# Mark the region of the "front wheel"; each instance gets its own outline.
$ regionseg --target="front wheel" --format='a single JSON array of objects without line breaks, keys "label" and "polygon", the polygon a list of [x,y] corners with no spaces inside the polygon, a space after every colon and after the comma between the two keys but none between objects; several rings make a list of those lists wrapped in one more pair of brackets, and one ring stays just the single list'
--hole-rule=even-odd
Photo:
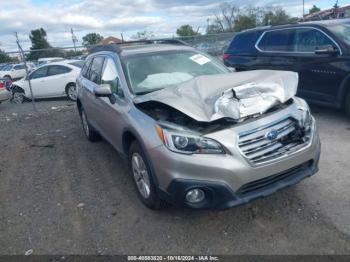
[{"label": "front wheel", "polygon": [[22,104],[24,101],[25,100],[25,96],[23,92],[14,91],[11,101],[16,104]]},{"label": "front wheel", "polygon": [[133,180],[138,196],[143,203],[149,208],[157,210],[161,209],[169,205],[166,202],[159,198],[150,168],[149,169],[149,164],[142,149],[140,145],[136,140],[130,145],[129,156],[129,167],[133,176]]}]

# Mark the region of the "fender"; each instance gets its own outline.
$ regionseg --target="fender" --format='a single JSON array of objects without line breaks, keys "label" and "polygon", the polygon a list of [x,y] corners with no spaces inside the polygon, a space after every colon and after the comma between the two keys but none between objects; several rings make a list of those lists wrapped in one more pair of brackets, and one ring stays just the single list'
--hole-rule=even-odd
[{"label": "fender", "polygon": [[[151,159],[142,140],[140,135],[134,130],[129,128],[125,128],[123,131],[123,135],[122,138],[128,132],[132,134],[140,145],[146,158],[147,158],[147,161],[151,170],[151,174],[156,187],[157,193],[159,190],[159,184],[153,164]],[[127,154],[127,152],[123,152],[124,157],[128,157]],[[124,141],[123,143],[123,150],[124,148]]]}]

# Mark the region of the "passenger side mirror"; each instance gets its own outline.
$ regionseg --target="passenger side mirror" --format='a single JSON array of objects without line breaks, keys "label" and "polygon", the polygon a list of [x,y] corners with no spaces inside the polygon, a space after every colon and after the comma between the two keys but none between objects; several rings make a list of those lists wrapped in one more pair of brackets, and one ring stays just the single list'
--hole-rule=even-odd
[{"label": "passenger side mirror", "polygon": [[94,88],[94,94],[97,96],[102,96],[100,97],[108,96],[112,95],[112,92],[111,85],[107,83],[103,84],[102,84]]},{"label": "passenger side mirror", "polygon": [[315,47],[315,54],[318,55],[331,55],[335,54],[339,52],[339,50],[332,45],[326,45],[322,46],[319,46]]}]

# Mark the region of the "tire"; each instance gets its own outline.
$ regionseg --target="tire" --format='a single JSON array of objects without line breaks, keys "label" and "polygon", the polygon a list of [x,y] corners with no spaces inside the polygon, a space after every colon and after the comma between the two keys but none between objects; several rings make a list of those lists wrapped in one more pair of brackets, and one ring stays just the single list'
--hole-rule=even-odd
[{"label": "tire", "polygon": [[4,78],[5,79],[11,80],[12,82],[12,79],[10,75],[5,75]]},{"label": "tire", "polygon": [[88,122],[88,120],[85,113],[83,109],[81,109],[81,116],[82,128],[83,126],[84,133],[89,141],[93,142],[101,140],[101,137],[98,132],[94,130],[94,129]]},{"label": "tire", "polygon": [[14,91],[12,95],[11,103],[12,102],[16,104],[22,104],[25,100],[25,94],[23,92],[15,91]]},{"label": "tire", "polygon": [[140,145],[137,141],[133,141],[131,145],[129,151],[129,155],[128,159],[129,167],[137,194],[142,203],[149,208],[155,210],[160,210],[170,205],[163,200],[159,198],[155,184],[153,178],[149,164],[142,149]]},{"label": "tire", "polygon": [[74,83],[70,83],[72,84],[67,85],[66,90],[66,94],[68,98],[69,99],[73,101],[76,101],[77,100],[76,85]]}]

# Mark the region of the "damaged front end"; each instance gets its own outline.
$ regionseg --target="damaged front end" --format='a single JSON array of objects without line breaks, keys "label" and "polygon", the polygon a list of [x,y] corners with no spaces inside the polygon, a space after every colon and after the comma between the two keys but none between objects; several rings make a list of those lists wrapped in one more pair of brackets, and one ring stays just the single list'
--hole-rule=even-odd
[{"label": "damaged front end", "polygon": [[[275,130],[273,126],[269,129],[258,131],[264,134],[261,141],[254,146],[252,140],[242,144],[243,154],[249,156],[257,156],[263,159],[269,158],[269,152],[279,149],[287,150],[290,145],[303,145],[309,137],[309,132],[312,119],[307,105],[303,100],[295,98],[298,82],[298,75],[292,72],[276,71],[254,71],[223,75],[202,76],[173,87],[169,87],[143,96],[136,97],[134,101],[137,107],[157,121],[157,132],[164,144],[172,151],[183,153],[199,153],[222,154],[225,150],[220,143],[205,136],[211,133],[226,129],[244,121],[257,119],[261,116],[266,115],[285,108],[294,103],[298,109],[298,115],[285,127]],[[266,138],[264,133],[268,131],[277,131],[276,137]],[[269,145],[273,145],[272,150],[270,150]],[[256,129],[263,128],[257,125]]]},{"label": "damaged front end", "polygon": [[214,129],[240,122],[248,118],[256,117],[282,107],[295,96],[298,83],[298,76],[296,73],[283,71],[271,71],[261,70],[256,71],[228,74],[201,76],[176,86],[171,86],[167,88],[144,95],[138,96],[134,99],[134,103],[140,108],[157,120],[170,122],[206,133]]}]

